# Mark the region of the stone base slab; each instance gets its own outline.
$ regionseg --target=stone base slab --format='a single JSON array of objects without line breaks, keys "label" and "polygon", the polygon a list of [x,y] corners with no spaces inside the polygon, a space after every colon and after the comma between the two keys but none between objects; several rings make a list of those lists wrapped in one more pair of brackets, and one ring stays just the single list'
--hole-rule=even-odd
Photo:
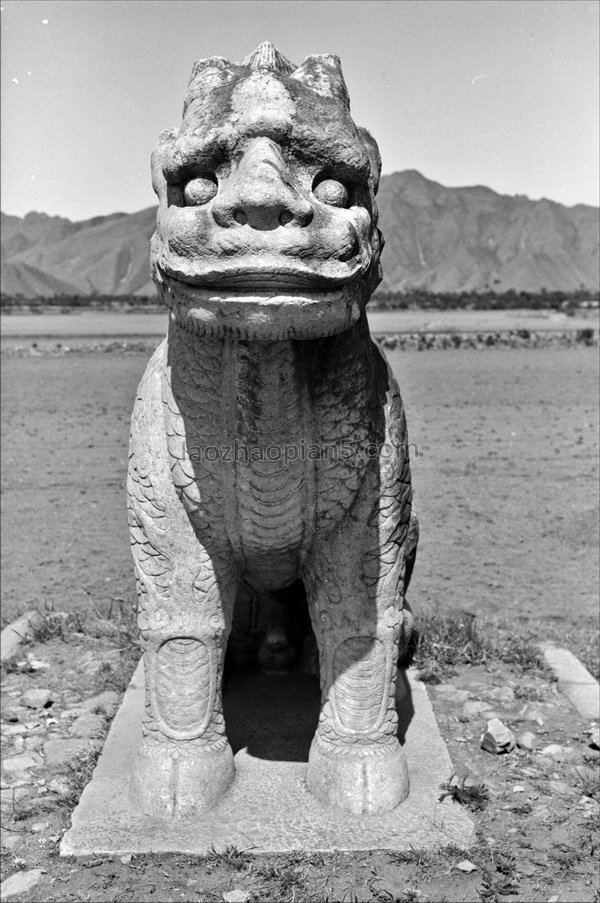
[{"label": "stone base slab", "polygon": [[62,839],[61,856],[115,855],[178,852],[200,855],[232,846],[254,854],[300,850],[308,852],[375,850],[431,849],[452,844],[465,848],[473,841],[474,827],[466,812],[448,798],[440,802],[440,785],[454,773],[447,749],[438,729],[426,689],[409,670],[399,681],[400,740],[404,745],[410,777],[410,796],[390,813],[364,816],[321,806],[306,790],[305,779],[308,751],[318,718],[319,702],[318,680],[299,674],[250,674],[229,683],[224,698],[228,735],[235,755],[236,777],[233,787],[217,808],[199,818],[165,821],[134,812],[127,799],[132,759],[141,738],[144,685],[143,666],[140,662],[113,723],[95,771],[72,816],[72,826]]}]

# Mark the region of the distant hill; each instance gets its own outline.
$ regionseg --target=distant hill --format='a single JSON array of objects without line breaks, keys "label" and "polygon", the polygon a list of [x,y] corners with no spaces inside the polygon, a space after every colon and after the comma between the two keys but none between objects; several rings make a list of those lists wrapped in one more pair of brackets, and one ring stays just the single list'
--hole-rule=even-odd
[{"label": "distant hill", "polygon": [[597,289],[599,284],[599,208],[582,205],[568,207],[545,199],[533,201],[524,196],[500,195],[486,187],[447,188],[425,178],[416,171],[410,170],[382,177],[378,200],[380,223],[386,242],[383,258],[384,277],[383,290],[406,290],[417,287],[436,292],[449,292],[491,289],[501,292],[509,289],[536,292],[542,289],[571,291],[583,286],[587,289]]},{"label": "distant hill", "polygon": [[[384,280],[380,289],[394,292],[419,288],[434,292],[494,291],[574,291],[582,286],[593,291],[599,287],[598,208],[582,205],[569,207],[544,199],[534,202],[523,196],[503,196],[485,187],[447,188],[411,170],[382,177],[378,200],[381,228],[387,241],[383,254]],[[155,291],[149,275],[149,240],[154,230],[156,208],[152,207],[133,214],[117,213],[79,222],[32,212],[21,218],[2,213],[1,274],[3,294],[21,294],[27,298],[65,294],[95,295],[153,295]]]}]

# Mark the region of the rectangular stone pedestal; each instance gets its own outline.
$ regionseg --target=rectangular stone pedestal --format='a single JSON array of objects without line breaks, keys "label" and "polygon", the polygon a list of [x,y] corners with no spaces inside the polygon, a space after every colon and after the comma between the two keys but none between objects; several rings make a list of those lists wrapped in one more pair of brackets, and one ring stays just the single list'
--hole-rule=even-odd
[{"label": "rectangular stone pedestal", "polygon": [[450,844],[467,847],[473,840],[473,823],[463,809],[449,799],[439,802],[440,784],[452,777],[453,769],[447,749],[438,729],[426,689],[410,671],[399,682],[400,737],[404,742],[411,784],[409,798],[390,813],[362,817],[322,806],[309,793],[304,782],[309,745],[316,727],[319,705],[318,680],[302,674],[245,675],[228,685],[225,695],[225,716],[237,770],[235,783],[218,808],[195,819],[163,822],[133,811],[128,804],[128,785],[132,761],[141,737],[144,685],[143,667],[140,662],[113,723],[95,772],[72,816],[72,826],[61,841],[61,856],[120,855],[131,853],[174,852],[203,855],[213,848],[219,851],[231,845],[251,853],[282,852],[300,849],[307,852],[424,848],[430,849]]}]

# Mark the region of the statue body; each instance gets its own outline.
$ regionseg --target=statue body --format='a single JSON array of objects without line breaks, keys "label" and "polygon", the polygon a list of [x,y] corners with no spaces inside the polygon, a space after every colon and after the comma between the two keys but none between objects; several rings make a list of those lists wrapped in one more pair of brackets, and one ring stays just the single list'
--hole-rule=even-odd
[{"label": "statue body", "polygon": [[153,159],[153,179],[160,203],[152,250],[153,277],[171,313],[168,337],[152,357],[138,390],[132,422],[128,487],[130,527],[138,587],[140,629],[146,670],[145,736],[135,762],[131,794],[136,805],[151,816],[192,816],[217,804],[235,779],[234,758],[226,736],[221,697],[223,664],[236,601],[249,586],[275,615],[263,639],[263,654],[276,656],[287,642],[277,603],[285,589],[302,580],[318,649],[323,705],[306,772],[308,787],[323,803],[365,813],[392,809],[408,794],[408,775],[397,733],[395,694],[398,653],[409,632],[405,593],[415,555],[417,530],[412,508],[406,423],[397,383],[369,332],[364,308],[380,277],[375,199],[380,159],[373,138],[353,124],[338,59],[330,56],[310,57],[296,68],[267,43],[238,65],[215,57],[195,64],[186,99],[182,129],[163,133]]}]

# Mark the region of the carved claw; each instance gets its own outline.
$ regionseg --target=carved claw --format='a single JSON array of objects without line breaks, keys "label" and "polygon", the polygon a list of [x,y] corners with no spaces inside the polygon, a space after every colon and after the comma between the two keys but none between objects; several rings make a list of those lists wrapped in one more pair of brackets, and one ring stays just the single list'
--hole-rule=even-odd
[{"label": "carved claw", "polygon": [[130,801],[134,807],[151,816],[162,818],[181,818],[195,816],[212,808],[220,802],[234,780],[235,772],[233,754],[230,745],[222,742],[216,747],[187,746],[172,742],[152,743],[145,741],[138,751],[133,770],[133,778],[130,789]]},{"label": "carved claw", "polygon": [[333,806],[358,814],[370,814],[392,810],[409,795],[409,777],[404,753],[397,740],[381,745],[342,745],[328,743],[317,735],[313,741],[309,755],[307,783],[309,789],[324,806]]}]

